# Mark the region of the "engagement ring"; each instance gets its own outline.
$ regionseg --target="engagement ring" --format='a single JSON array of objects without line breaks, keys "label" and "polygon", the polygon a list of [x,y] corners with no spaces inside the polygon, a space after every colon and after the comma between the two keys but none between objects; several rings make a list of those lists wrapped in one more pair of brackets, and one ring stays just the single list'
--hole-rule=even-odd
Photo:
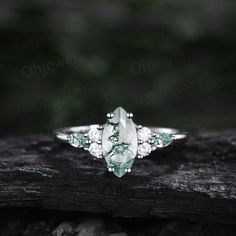
[{"label": "engagement ring", "polygon": [[107,120],[105,124],[62,128],[55,131],[56,137],[61,140],[67,142],[75,148],[83,148],[91,153],[91,155],[97,158],[104,158],[106,162],[108,170],[114,173],[117,177],[121,177],[126,173],[131,172],[131,168],[136,157],[137,158],[142,158],[149,155],[153,151],[169,146],[174,140],[178,140],[186,138],[186,133],[180,133],[179,130],[170,128],[150,127],[144,127],[133,122],[133,113],[127,113],[122,107],[118,107],[115,111],[107,114]]}]

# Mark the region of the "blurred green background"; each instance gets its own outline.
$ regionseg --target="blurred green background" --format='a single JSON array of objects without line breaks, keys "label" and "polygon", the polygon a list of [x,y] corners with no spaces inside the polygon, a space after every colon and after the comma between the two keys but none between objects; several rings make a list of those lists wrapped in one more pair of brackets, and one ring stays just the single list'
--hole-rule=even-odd
[{"label": "blurred green background", "polygon": [[144,124],[170,126],[183,128],[210,129],[219,129],[234,128],[236,124],[236,81],[235,77],[236,45],[236,23],[235,18],[236,2],[232,0],[207,1],[201,0],[168,0],[154,1],[150,0],[90,1],[55,1],[37,0],[31,1],[1,0],[0,5],[0,101],[1,108],[0,125],[1,134],[28,133],[46,133],[55,127],[61,126],[100,123],[104,122],[106,113],[113,110],[120,105],[135,114],[135,122]]}]

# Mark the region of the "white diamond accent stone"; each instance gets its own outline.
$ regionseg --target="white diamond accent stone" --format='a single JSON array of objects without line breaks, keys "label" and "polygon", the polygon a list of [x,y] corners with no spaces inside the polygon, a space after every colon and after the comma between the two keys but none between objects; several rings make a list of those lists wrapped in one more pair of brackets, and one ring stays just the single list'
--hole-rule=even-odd
[{"label": "white diamond accent stone", "polygon": [[88,136],[91,142],[97,142],[101,141],[102,135],[102,131],[98,129],[99,127],[99,125],[92,125],[91,124],[90,129],[88,133]]},{"label": "white diamond accent stone", "polygon": [[150,138],[152,133],[150,129],[146,127],[144,127],[138,130],[138,139],[144,142],[148,141]]},{"label": "white diamond accent stone", "polygon": [[150,154],[152,150],[152,148],[150,144],[146,142],[143,142],[145,143],[139,145],[138,148],[138,154],[142,156],[146,156]]},{"label": "white diamond accent stone", "polygon": [[102,146],[96,143],[91,143],[88,149],[88,150],[90,153],[92,155],[96,157],[100,157],[102,154]]}]

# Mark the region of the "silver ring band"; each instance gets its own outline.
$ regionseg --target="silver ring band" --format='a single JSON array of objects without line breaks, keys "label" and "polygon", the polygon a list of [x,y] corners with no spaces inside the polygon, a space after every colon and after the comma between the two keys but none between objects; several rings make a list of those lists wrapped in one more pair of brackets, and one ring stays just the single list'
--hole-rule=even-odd
[{"label": "silver ring band", "polygon": [[[68,135],[75,133],[79,133],[84,134],[88,132],[90,128],[91,125],[85,125],[87,126],[82,126],[66,127],[58,129],[57,128],[54,132],[55,135],[59,140],[67,142],[67,139]],[[174,139],[177,140],[181,140],[186,138],[187,134],[186,132],[181,132],[180,130],[172,128],[160,127],[146,127],[149,128],[152,132],[157,133],[167,133],[173,135]],[[98,126],[98,124],[95,124],[91,126]]]}]

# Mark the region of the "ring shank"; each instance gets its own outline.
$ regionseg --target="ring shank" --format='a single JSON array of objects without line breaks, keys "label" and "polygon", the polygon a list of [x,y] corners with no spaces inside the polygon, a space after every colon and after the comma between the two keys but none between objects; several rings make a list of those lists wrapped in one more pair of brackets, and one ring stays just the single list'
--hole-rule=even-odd
[{"label": "ring shank", "polygon": [[[67,127],[55,130],[54,134],[59,140],[66,141],[69,134],[75,133],[79,133],[83,134],[88,132],[90,128],[91,125],[86,125],[88,126],[83,126]],[[157,133],[166,133],[171,134],[173,135],[175,140],[178,140],[185,139],[187,135],[185,132],[180,132],[180,130],[171,128],[159,127],[146,127],[149,128],[152,132]]]}]

